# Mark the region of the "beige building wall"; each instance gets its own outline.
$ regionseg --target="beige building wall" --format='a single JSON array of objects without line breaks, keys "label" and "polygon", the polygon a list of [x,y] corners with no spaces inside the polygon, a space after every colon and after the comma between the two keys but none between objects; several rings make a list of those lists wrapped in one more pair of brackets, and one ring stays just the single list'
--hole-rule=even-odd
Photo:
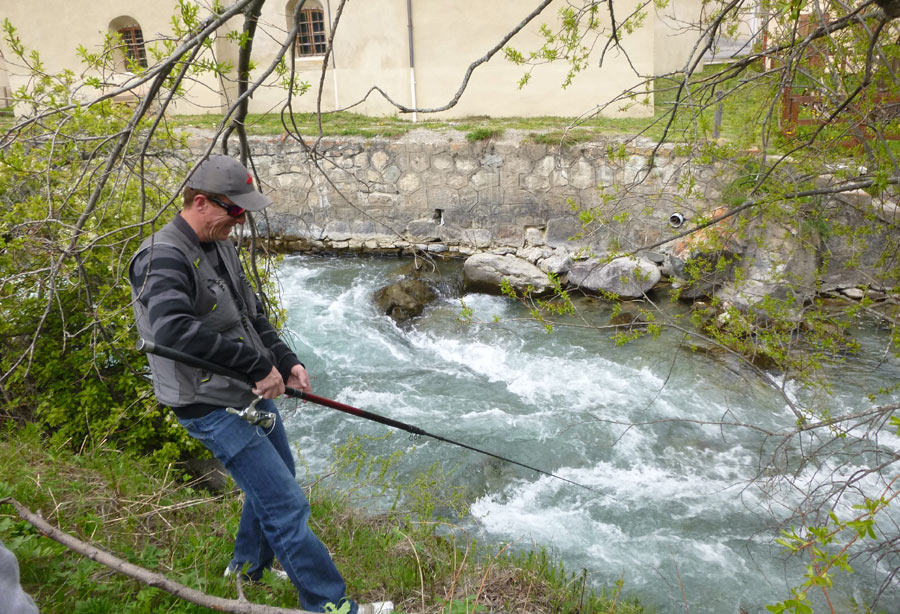
[{"label": "beige building wall", "polygon": [[659,75],[682,70],[694,54],[694,50],[700,33],[696,26],[691,28],[685,25],[697,20],[703,8],[704,0],[679,0],[669,2],[665,7],[657,11],[657,17],[654,22],[655,36],[654,59],[655,74]]},{"label": "beige building wall", "polygon": [[[162,36],[171,35],[171,19],[176,5],[174,0],[4,0],[0,6],[0,19],[9,18],[26,49],[38,51],[47,71],[53,74],[67,67],[79,76],[88,76],[76,52],[80,45],[91,51],[97,51],[102,47],[105,35],[112,27],[132,23],[141,27],[147,49]],[[218,84],[207,77],[188,83],[186,88],[190,102],[180,104],[175,111],[184,113],[219,112],[221,105]],[[3,54],[6,59],[6,69],[11,87],[15,89],[26,83],[28,74],[10,54],[9,49],[3,43]],[[117,73],[100,75],[113,86],[127,81],[123,58],[119,56]],[[99,93],[94,88],[85,88],[82,96],[90,99]],[[148,51],[148,61],[152,63],[152,58]]]},{"label": "beige building wall", "polygon": [[[491,61],[477,69],[464,96],[456,109],[446,112],[448,116],[492,115],[491,108],[500,105],[507,110],[504,114],[519,116],[577,116],[587,111],[641,81],[618,53],[607,54],[603,68],[599,66],[600,52],[596,49],[587,67],[564,89],[569,64],[564,61],[536,66],[529,82],[521,90],[518,83],[528,68],[511,64],[500,51]],[[485,54],[532,10],[534,2],[486,2],[479,5],[477,21],[473,23],[472,13],[458,8],[416,23],[416,47],[421,48],[422,70],[417,70],[417,79],[422,85],[422,106],[444,105],[456,93],[468,65]],[[545,23],[555,30],[559,27],[558,11],[566,3],[554,2],[539,17],[511,40],[509,45],[526,54],[541,47],[545,41],[539,32],[540,24]],[[638,72],[651,75],[652,69],[653,30],[644,28],[623,40]],[[653,106],[632,108],[626,115],[649,115]],[[605,110],[604,115],[623,115],[616,105]],[[634,2],[622,2],[628,11]],[[510,4],[519,10],[509,10]]]},{"label": "beige building wall", "polygon": [[[712,12],[720,9],[721,5],[700,0],[679,0],[670,2],[657,12],[655,57],[654,64],[657,75],[684,70],[690,61],[701,55],[704,61],[714,63],[732,60],[751,52],[753,41],[758,39],[762,26],[760,0],[749,0],[744,2],[731,13],[731,17],[721,24],[719,34],[710,50],[703,51],[707,41],[698,46],[697,42],[702,33],[697,24],[699,15],[706,27],[713,18]],[[702,62],[697,68],[703,68]]]},{"label": "beige building wall", "polygon": [[[385,115],[399,113],[379,92],[369,93],[376,85],[398,104],[412,106],[407,5],[405,0],[346,4],[335,39],[333,68],[329,65],[323,88],[323,110],[355,104],[354,111],[370,115]],[[502,51],[476,69],[461,99],[453,108],[434,114],[418,114],[418,118],[456,118],[477,115],[506,116],[578,116],[640,81],[620,52],[608,53],[604,67],[599,67],[599,48],[590,65],[565,89],[561,88],[569,68],[565,61],[537,66],[528,85],[520,90],[518,83],[528,68],[507,62]],[[469,65],[485,55],[537,5],[533,0],[475,3],[462,0],[445,1],[411,0],[416,104],[420,108],[441,108],[450,102],[461,85]],[[635,70],[642,74],[653,74],[655,28],[646,26],[622,40]],[[508,43],[526,54],[545,44],[539,30],[541,23],[558,28],[558,12],[565,2],[552,3],[537,19]],[[297,62],[313,89],[293,106],[297,110],[314,111],[322,63],[307,58]],[[646,116],[652,112],[652,107],[632,106],[625,110],[619,103],[603,110],[604,115]],[[626,15],[637,5],[637,0],[617,0]],[[254,110],[277,104],[276,100],[255,98]],[[317,0],[328,15],[330,0]],[[271,21],[273,4],[268,2],[264,10]],[[263,59],[272,54],[274,49],[260,50]],[[654,23],[656,13],[650,12],[648,23]]]},{"label": "beige building wall", "polygon": [[[646,77],[683,61],[695,41],[685,36],[674,36],[662,25],[667,17],[650,10],[644,26],[631,34],[621,33],[624,51],[609,49],[603,67],[598,66],[604,39],[596,45],[591,61],[567,88],[562,87],[569,67],[564,61],[535,67],[530,82],[521,90],[517,84],[528,69],[508,62],[501,51],[475,71],[458,105],[435,115],[416,114],[418,119],[476,116],[577,116],[596,108]],[[346,3],[335,40],[334,53],[322,82],[321,102],[323,111],[343,108],[369,115],[394,115],[397,109],[371,88],[378,87],[399,104],[412,106],[407,0],[379,0]],[[444,107],[456,93],[470,64],[485,55],[537,5],[536,0],[477,2],[462,0],[410,0],[413,28],[415,99],[420,108]],[[94,50],[102,44],[104,34],[118,18],[131,18],[142,28],[148,47],[161,35],[169,35],[175,0],[5,0],[0,8],[0,16],[12,20],[27,47],[39,50],[50,72],[66,67],[80,72],[76,50],[79,44]],[[264,4],[254,45],[255,75],[268,68],[287,35],[294,0],[269,0]],[[203,77],[187,86],[188,101],[172,110],[181,113],[218,113],[235,99],[235,80]],[[293,111],[307,112],[315,110],[321,75],[322,57],[295,58],[298,78],[311,84],[308,93],[292,101]],[[556,1],[508,43],[526,54],[545,43],[538,30],[542,23],[556,29],[563,0]],[[249,110],[256,113],[279,112],[285,104],[286,92],[273,75],[252,97]],[[210,52],[219,60],[237,61],[237,46],[224,38],[228,29],[241,29],[241,18],[235,18],[219,32]],[[646,116],[652,112],[652,105],[616,103],[600,110],[605,116]],[[702,0],[678,0],[677,19],[689,20]],[[324,10],[329,34],[338,0],[307,0]],[[617,17],[628,15],[638,4],[638,0],[616,0]],[[14,66],[8,68],[10,84],[14,89],[24,82],[23,72]],[[600,17],[607,20],[604,6]]]}]

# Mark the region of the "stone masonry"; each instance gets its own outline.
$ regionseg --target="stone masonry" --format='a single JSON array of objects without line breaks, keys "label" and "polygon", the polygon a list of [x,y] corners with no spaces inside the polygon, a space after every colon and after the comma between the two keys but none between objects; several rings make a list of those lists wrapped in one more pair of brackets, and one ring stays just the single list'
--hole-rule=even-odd
[{"label": "stone masonry", "polygon": [[[251,149],[265,189],[277,203],[256,221],[262,230],[285,251],[407,253],[414,249],[460,257],[486,250],[502,253],[539,249],[545,258],[557,249],[572,253],[582,247],[598,252],[639,247],[675,234],[668,220],[676,211],[689,223],[692,217],[706,213],[719,194],[713,183],[701,181],[715,176],[711,169],[694,169],[693,184],[705,187],[680,197],[685,161],[675,156],[670,144],[654,150],[655,144],[645,139],[636,141],[614,138],[566,147],[538,144],[527,134],[509,130],[503,137],[469,143],[463,133],[414,131],[398,139],[334,137],[306,142],[316,148],[313,156],[299,143],[289,138],[252,138]],[[602,221],[583,226],[579,213],[602,208]],[[208,137],[193,136],[192,147],[199,152],[208,146]],[[652,153],[656,164],[648,168]]]}]

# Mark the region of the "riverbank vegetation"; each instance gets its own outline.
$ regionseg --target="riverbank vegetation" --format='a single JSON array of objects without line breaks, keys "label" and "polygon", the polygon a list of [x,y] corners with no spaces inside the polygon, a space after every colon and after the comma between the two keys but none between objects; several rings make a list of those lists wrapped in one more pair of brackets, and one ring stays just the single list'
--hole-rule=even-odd
[{"label": "riverbank vegetation", "polygon": [[[393,483],[389,463],[367,457],[353,439],[336,451],[334,472],[304,479],[312,507],[311,525],[329,547],[348,584],[348,593],[361,601],[393,600],[398,612],[494,612],[639,614],[645,610],[614,585],[607,591],[591,589],[584,574],[566,572],[543,548],[516,554],[506,547],[486,547],[457,530],[435,511],[459,508],[460,500],[436,471],[406,486]],[[0,502],[9,496],[66,533],[136,565],[212,596],[237,599],[237,586],[222,573],[231,556],[232,537],[240,518],[242,497],[231,481],[218,493],[205,490],[176,470],[105,444],[75,452],[69,446],[51,443],[34,424],[16,429],[8,422],[0,435]],[[195,613],[211,611],[118,573],[41,535],[7,503],[0,505],[0,538],[20,559],[23,588],[34,597],[44,614],[120,614]],[[296,593],[291,584],[268,572],[261,582],[242,586],[246,598],[254,603],[287,608],[296,608]],[[374,515],[365,513],[363,503],[390,485],[394,506]]]}]

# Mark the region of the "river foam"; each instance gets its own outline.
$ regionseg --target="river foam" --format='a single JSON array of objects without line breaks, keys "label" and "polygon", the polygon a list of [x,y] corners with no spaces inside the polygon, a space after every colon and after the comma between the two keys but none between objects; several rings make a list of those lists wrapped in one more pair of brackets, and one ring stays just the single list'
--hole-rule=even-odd
[{"label": "river foam", "polygon": [[[409,327],[399,327],[372,307],[371,293],[387,281],[395,264],[388,260],[288,258],[282,268],[282,282],[294,347],[311,372],[315,392],[554,473],[592,490],[426,438],[415,442],[380,425],[305,404],[285,410],[288,432],[300,449],[302,465],[323,473],[332,448],[352,433],[373,437],[364,444],[371,453],[386,454],[405,449],[397,470],[408,476],[439,461],[472,493],[470,516],[460,520],[461,528],[490,543],[514,542],[518,548],[547,547],[572,570],[586,569],[597,586],[610,586],[624,575],[626,590],[663,614],[683,612],[682,588],[692,613],[711,614],[764,611],[764,605],[788,597],[785,587],[802,579],[803,563],[786,558],[771,522],[822,484],[823,473],[811,465],[797,472],[791,484],[776,479],[797,465],[797,449],[789,446],[782,465],[767,468],[769,481],[749,485],[761,468],[760,452],[771,449],[776,438],[760,430],[719,424],[725,422],[749,424],[774,433],[793,427],[797,418],[781,396],[753,377],[738,373],[681,347],[678,335],[642,340],[620,347],[598,330],[557,328],[550,336],[515,303],[504,298],[470,293],[462,299],[475,316],[474,323],[461,323],[462,305],[457,298],[440,301]],[[893,382],[900,373],[898,361],[887,359],[846,368],[871,389],[880,379]],[[884,572],[862,566],[859,573],[844,578],[846,594],[869,596]],[[846,388],[827,400],[835,411],[860,406],[859,388]],[[852,477],[867,468],[856,463],[836,468],[838,476]],[[887,450],[900,450],[900,440],[893,431],[881,436]],[[788,398],[806,402],[804,391],[787,382]],[[880,486],[875,475],[861,478],[870,491]],[[838,507],[839,513],[852,512],[849,501]]]}]

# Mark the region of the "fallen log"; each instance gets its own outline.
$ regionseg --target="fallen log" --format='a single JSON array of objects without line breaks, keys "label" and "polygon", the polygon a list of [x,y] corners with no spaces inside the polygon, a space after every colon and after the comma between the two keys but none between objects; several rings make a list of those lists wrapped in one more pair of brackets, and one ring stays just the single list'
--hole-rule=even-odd
[{"label": "fallen log", "polygon": [[176,582],[163,575],[125,561],[109,553],[79,539],[53,526],[38,514],[33,512],[12,497],[0,499],[0,504],[8,503],[15,507],[19,516],[37,529],[41,534],[90,559],[143,583],[171,594],[176,597],[194,604],[230,614],[314,614],[304,610],[283,608],[254,603],[242,600],[227,599],[207,594]]}]

